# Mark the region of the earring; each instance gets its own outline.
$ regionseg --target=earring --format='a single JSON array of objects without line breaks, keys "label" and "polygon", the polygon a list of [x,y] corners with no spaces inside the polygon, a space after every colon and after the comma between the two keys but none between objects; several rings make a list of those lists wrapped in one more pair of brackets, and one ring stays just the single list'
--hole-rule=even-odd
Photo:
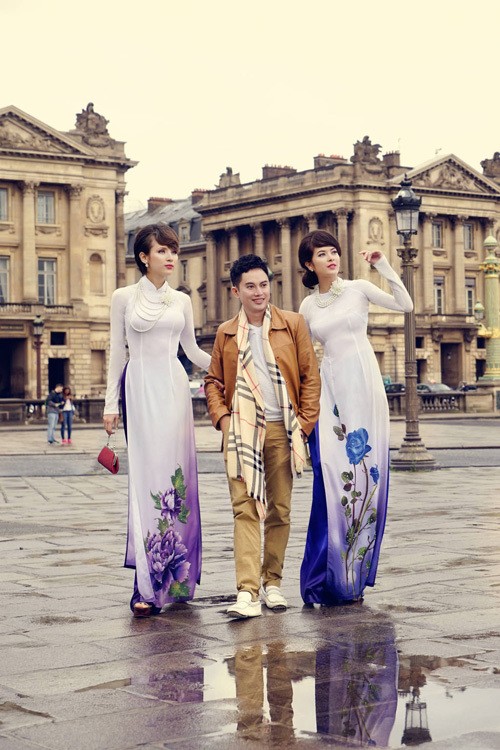
[{"label": "earring", "polygon": [[145,262],[144,264],[147,269],[148,267],[148,262]]}]

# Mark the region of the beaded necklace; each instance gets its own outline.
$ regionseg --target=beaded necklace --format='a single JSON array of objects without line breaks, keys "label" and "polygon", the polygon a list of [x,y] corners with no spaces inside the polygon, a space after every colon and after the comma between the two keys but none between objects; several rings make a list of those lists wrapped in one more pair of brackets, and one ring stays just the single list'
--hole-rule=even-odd
[{"label": "beaded necklace", "polygon": [[153,292],[147,289],[143,276],[137,284],[134,301],[134,311],[138,317],[147,322],[151,322],[153,324],[147,328],[141,327],[135,327],[131,321],[132,328],[139,332],[146,332],[152,329],[163,315],[168,307],[173,303],[174,296],[170,287],[166,283],[166,288],[162,291],[156,290]]},{"label": "beaded necklace", "polygon": [[315,302],[318,307],[326,307],[333,303],[335,299],[336,299],[341,295],[344,290],[344,282],[342,278],[339,277],[332,283],[329,291],[324,294],[320,294],[318,286],[315,292]]}]

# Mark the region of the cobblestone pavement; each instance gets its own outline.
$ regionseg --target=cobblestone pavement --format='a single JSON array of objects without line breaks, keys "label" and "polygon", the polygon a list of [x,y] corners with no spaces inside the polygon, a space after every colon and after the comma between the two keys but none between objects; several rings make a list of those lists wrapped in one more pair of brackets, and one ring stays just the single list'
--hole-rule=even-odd
[{"label": "cobblestone pavement", "polygon": [[[344,746],[347,738],[397,749],[414,737],[433,740],[425,747],[443,750],[492,750],[500,747],[500,717],[498,711],[500,624],[500,559],[498,527],[500,467],[444,469],[436,473],[392,473],[389,515],[376,586],[366,592],[364,604],[333,608],[304,608],[299,595],[299,573],[311,496],[311,473],[295,483],[292,524],[283,585],[290,606],[286,614],[265,613],[249,622],[228,622],[223,613],[234,592],[231,514],[224,475],[218,471],[199,475],[204,547],[203,579],[193,603],[172,605],[156,618],[135,621],[128,612],[132,572],[121,567],[125,542],[127,476],[110,476],[97,466],[91,476],[37,477],[21,476],[0,478],[0,750],[48,749],[53,750],[128,750],[134,748],[204,748]],[[97,428],[75,429],[74,447],[47,448],[43,430],[1,430],[0,453],[17,458],[44,453],[51,462],[63,451],[94,455],[104,436]],[[421,423],[421,433],[427,445],[500,445],[498,420],[486,428],[471,422]],[[216,451],[219,438],[209,426],[196,426],[199,450]],[[392,444],[399,445],[405,423],[394,424]],[[121,431],[116,444],[123,450]]]}]

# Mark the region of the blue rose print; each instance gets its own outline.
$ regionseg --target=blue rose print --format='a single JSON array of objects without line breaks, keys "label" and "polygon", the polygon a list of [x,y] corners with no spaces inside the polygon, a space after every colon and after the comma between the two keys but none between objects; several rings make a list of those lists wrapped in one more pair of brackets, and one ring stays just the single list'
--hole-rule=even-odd
[{"label": "blue rose print", "polygon": [[346,452],[350,463],[355,465],[360,463],[365,456],[371,451],[371,447],[368,443],[368,431],[364,428],[360,428],[350,433],[347,434],[346,443]]},{"label": "blue rose print", "polygon": [[380,476],[379,470],[377,465],[376,465],[370,468],[370,474],[375,484],[377,484],[379,480]]}]

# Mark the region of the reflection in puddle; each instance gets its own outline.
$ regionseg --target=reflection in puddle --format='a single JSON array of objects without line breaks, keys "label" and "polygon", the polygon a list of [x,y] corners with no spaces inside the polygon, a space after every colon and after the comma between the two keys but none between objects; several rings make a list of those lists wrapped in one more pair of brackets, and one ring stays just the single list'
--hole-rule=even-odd
[{"label": "reflection in puddle", "polygon": [[294,651],[284,642],[255,643],[238,648],[233,656],[224,659],[210,655],[212,663],[203,667],[131,678],[129,690],[169,702],[209,704],[216,701],[234,701],[237,714],[236,723],[223,728],[243,738],[264,744],[287,747],[297,740],[320,736],[336,742],[336,746],[394,748],[403,745],[414,746],[472,731],[499,731],[500,723],[495,710],[497,691],[485,688],[454,688],[439,674],[439,670],[474,666],[474,658],[402,657],[398,660],[393,622],[387,615],[365,612],[359,625],[349,618],[343,631],[333,630],[329,642],[324,642],[315,650]]}]

